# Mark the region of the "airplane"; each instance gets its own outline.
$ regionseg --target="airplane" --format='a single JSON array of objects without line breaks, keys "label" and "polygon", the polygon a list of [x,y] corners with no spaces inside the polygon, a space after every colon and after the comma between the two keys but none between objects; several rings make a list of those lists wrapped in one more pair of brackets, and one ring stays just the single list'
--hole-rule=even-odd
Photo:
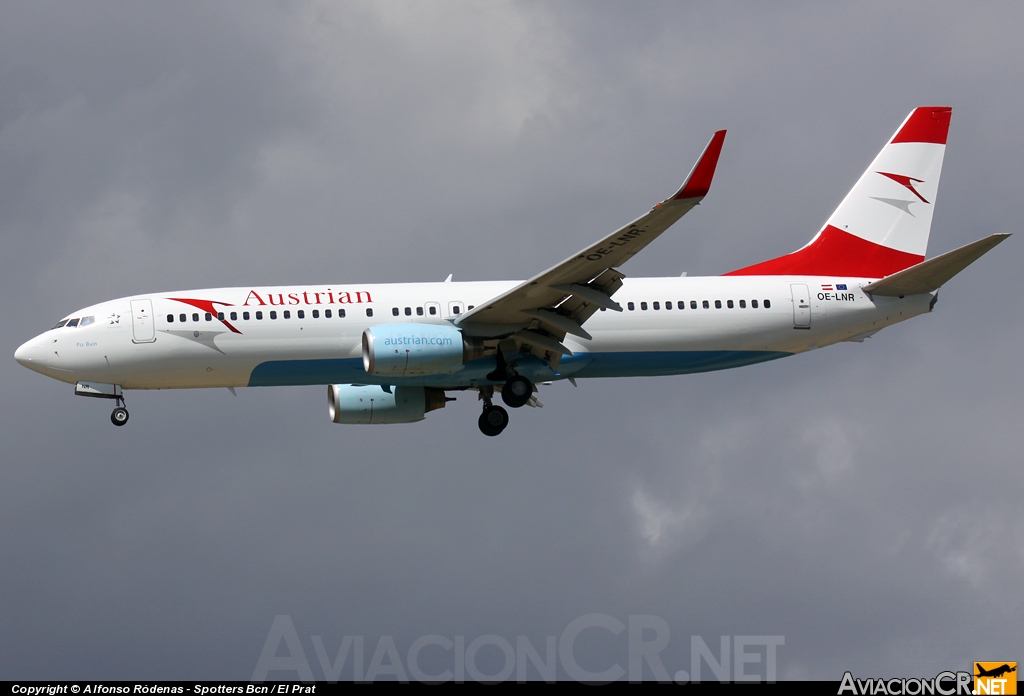
[{"label": "airplane", "polygon": [[1006,674],[1011,673],[1016,671],[1016,666],[1011,667],[1007,662],[997,667],[990,670],[987,670],[981,667],[980,663],[975,663],[975,666],[978,671],[974,676],[979,677],[990,677],[999,678]]},{"label": "airplane", "polygon": [[334,423],[381,424],[416,422],[453,399],[448,392],[475,391],[483,406],[477,424],[484,435],[498,436],[509,424],[509,411],[494,402],[496,393],[507,407],[539,406],[537,385],[588,378],[677,375],[753,365],[846,341],[860,342],[886,327],[933,310],[941,286],[1010,235],[997,233],[926,261],[925,256],[952,108],[922,106],[912,111],[811,241],[797,251],[717,276],[695,277],[629,278],[618,268],[653,242],[708,195],[726,133],[716,132],[677,191],[640,217],[556,265],[524,281],[438,282],[217,288],[145,294],[116,299],[77,310],[17,349],[15,359],[24,367],[75,386],[75,394],[115,400],[111,421],[121,427],[129,420],[124,394],[127,390],[305,385],[328,385],[328,416]]}]

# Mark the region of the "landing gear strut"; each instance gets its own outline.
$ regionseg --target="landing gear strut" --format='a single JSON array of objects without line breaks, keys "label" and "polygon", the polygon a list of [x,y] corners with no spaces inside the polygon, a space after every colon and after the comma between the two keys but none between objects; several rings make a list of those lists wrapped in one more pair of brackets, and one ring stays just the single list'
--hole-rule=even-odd
[{"label": "landing gear strut", "polygon": [[507,426],[509,422],[509,417],[507,412],[504,408],[492,404],[493,388],[488,387],[481,390],[481,397],[484,402],[484,408],[478,420],[478,425],[482,433],[490,437],[496,436],[502,432]]},{"label": "landing gear strut", "polygon": [[116,426],[123,426],[129,421],[129,414],[125,406],[123,396],[119,396],[116,401],[117,407],[111,412],[111,422]]}]

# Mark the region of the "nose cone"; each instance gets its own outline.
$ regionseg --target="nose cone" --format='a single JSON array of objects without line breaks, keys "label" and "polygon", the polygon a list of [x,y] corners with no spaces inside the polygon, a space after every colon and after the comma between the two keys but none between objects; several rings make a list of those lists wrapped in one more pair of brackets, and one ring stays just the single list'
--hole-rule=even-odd
[{"label": "nose cone", "polygon": [[33,356],[38,356],[40,349],[33,345],[34,339],[21,345],[16,351],[14,356],[16,361],[23,366],[30,367],[32,362]]},{"label": "nose cone", "polygon": [[46,359],[46,349],[39,336],[20,346],[16,351],[14,356],[16,361],[23,366],[34,371],[47,374],[48,362]]}]

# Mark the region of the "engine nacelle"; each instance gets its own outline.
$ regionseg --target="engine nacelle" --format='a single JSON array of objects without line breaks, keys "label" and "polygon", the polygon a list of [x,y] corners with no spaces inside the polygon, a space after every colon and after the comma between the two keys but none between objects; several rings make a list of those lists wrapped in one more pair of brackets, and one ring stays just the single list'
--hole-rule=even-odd
[{"label": "engine nacelle", "polygon": [[385,388],[378,385],[359,385],[342,384],[328,386],[329,417],[334,423],[357,424],[387,424],[416,422],[424,419],[425,413],[443,407],[447,401],[455,399],[446,398],[444,391],[436,388],[402,386]]},{"label": "engine nacelle", "polygon": [[365,372],[373,375],[398,377],[449,374],[461,370],[466,362],[484,354],[482,341],[465,339],[459,329],[449,325],[410,323],[380,325],[364,330],[362,337],[362,353]]}]

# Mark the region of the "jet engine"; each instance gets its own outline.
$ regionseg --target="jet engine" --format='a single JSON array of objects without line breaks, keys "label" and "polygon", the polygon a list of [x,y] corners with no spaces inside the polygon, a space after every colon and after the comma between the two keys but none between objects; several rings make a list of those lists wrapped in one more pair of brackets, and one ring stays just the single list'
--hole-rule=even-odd
[{"label": "jet engine", "polygon": [[484,355],[483,341],[465,338],[459,329],[449,325],[411,323],[379,325],[365,330],[362,336],[362,352],[364,368],[367,373],[377,376],[397,377],[448,374],[460,371],[466,362]]},{"label": "jet engine", "polygon": [[384,387],[377,385],[340,384],[328,386],[329,417],[334,423],[357,424],[384,424],[416,422],[424,419],[425,413],[444,407],[446,402],[454,399],[446,397],[442,389],[410,386]]}]

